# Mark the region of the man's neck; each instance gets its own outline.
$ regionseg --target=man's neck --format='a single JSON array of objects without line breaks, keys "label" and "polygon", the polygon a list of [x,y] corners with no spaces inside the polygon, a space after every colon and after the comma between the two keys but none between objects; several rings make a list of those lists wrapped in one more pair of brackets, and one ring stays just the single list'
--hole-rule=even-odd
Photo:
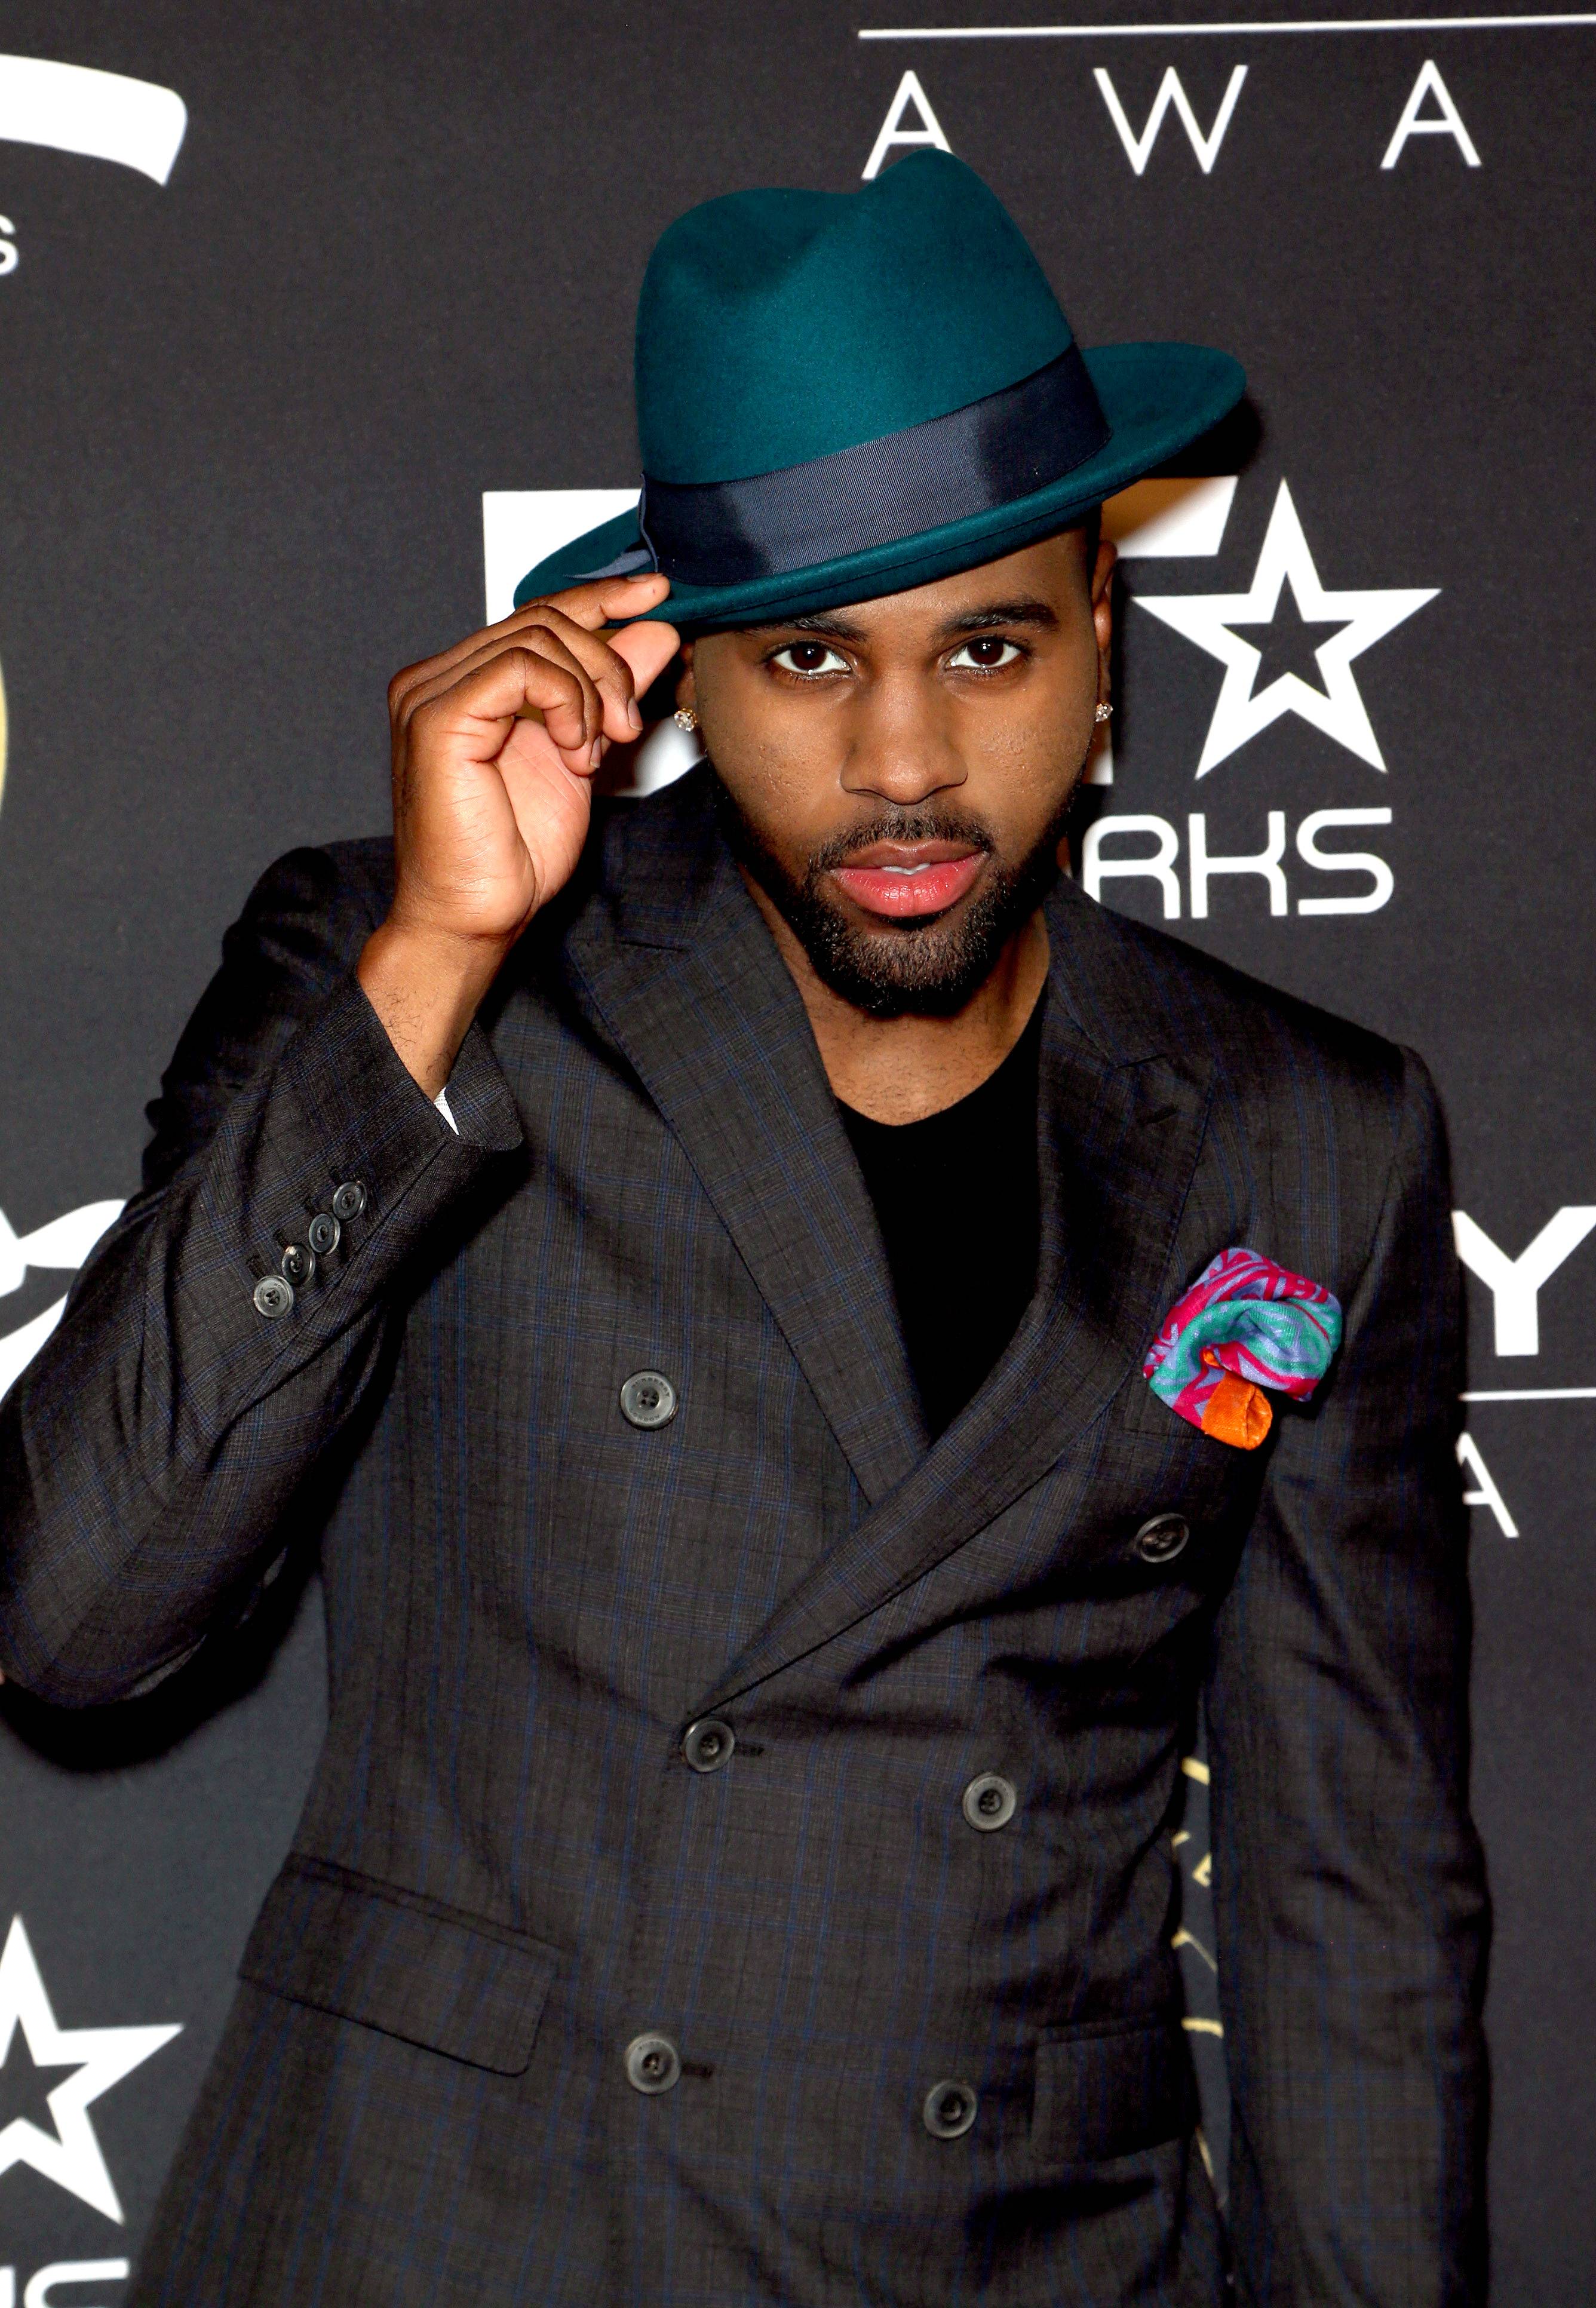
[{"label": "man's neck", "polygon": [[1049,954],[1046,926],[1040,910],[1007,942],[993,971],[965,1007],[949,1018],[908,1014],[890,1020],[873,1019],[833,991],[817,974],[800,942],[758,883],[745,871],[744,877],[802,997],[831,1087],[840,1101],[874,1120],[897,1124],[917,1121],[952,1106],[989,1079],[1023,1033],[1047,976]]}]

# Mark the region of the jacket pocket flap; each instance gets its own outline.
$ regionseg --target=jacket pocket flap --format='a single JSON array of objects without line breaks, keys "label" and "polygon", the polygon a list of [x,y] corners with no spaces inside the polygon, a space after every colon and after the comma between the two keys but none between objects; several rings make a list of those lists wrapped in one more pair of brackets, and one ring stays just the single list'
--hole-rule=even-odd
[{"label": "jacket pocket flap", "polygon": [[327,1863],[294,1856],[288,1862],[268,1895],[238,1967],[242,1979],[298,2002],[498,2073],[520,2074],[529,2063],[544,2002],[559,1959],[556,1951],[520,1933]]},{"label": "jacket pocket flap", "polygon": [[1048,2162],[1094,2163],[1140,2151],[1183,2134],[1195,2119],[1195,2098],[1189,2057],[1177,2016],[1111,2021],[1050,2031],[1040,2038],[1037,2049],[1031,2144]]}]

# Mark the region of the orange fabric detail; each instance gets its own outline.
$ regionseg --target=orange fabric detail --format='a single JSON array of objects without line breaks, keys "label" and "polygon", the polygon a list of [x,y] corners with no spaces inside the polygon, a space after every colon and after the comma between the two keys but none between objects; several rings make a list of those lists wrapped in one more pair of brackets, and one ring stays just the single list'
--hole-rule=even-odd
[{"label": "orange fabric detail", "polygon": [[1246,1450],[1258,1448],[1271,1429],[1272,1416],[1271,1407],[1264,1392],[1254,1384],[1228,1372],[1221,1380],[1203,1409],[1202,1430],[1221,1442]]}]

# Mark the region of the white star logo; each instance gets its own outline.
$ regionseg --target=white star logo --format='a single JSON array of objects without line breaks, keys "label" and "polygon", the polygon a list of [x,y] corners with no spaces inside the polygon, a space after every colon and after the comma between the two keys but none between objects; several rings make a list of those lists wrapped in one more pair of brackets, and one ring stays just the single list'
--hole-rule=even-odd
[{"label": "white star logo", "polygon": [[75,2071],[48,2093],[46,2103],[56,2129],[53,2136],[22,2116],[0,2129],[0,2176],[16,2165],[26,2165],[117,2223],[124,2222],[122,2208],[87,2112],[98,2098],[182,2030],[180,2025],[133,2026],[68,2030],[58,2027],[20,1915],[13,1919],[0,1960],[0,2070],[4,2067],[19,2027],[35,2067],[72,2067]]},{"label": "white star logo", "polygon": [[[1138,605],[1222,662],[1226,670],[1196,773],[1201,778],[1274,721],[1292,711],[1382,772],[1385,765],[1351,669],[1351,661],[1434,598],[1439,588],[1326,590],[1322,585],[1286,482],[1281,480],[1249,592],[1231,595],[1136,596]],[[1325,685],[1321,692],[1294,672],[1283,673],[1254,693],[1263,653],[1231,627],[1273,624],[1289,580],[1298,617],[1306,624],[1338,624],[1342,628],[1312,652]]]}]

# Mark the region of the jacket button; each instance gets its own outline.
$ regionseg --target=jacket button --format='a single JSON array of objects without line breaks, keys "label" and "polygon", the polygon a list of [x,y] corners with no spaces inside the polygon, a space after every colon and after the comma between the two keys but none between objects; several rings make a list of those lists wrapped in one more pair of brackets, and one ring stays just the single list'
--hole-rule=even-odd
[{"label": "jacket button", "polygon": [[1133,1544],[1135,1554],[1147,1563],[1160,1565],[1169,1563],[1186,1548],[1190,1537],[1189,1526],[1185,1518],[1174,1513],[1164,1513],[1152,1518],[1143,1525],[1136,1534]]},{"label": "jacket button", "polygon": [[304,1287],[314,1279],[316,1262],[314,1253],[303,1244],[290,1244],[283,1250],[280,1263],[280,1272],[289,1284],[297,1287]]},{"label": "jacket button", "polygon": [[678,2082],[681,2072],[681,2059],[674,2044],[665,2036],[651,2032],[639,2035],[626,2046],[625,2063],[627,2080],[636,2091],[646,2096],[655,2096],[669,2091]]},{"label": "jacket button", "polygon": [[310,1221],[307,1230],[307,1238],[310,1248],[320,1257],[327,1257],[338,1247],[342,1231],[339,1220],[329,1212],[318,1212]]},{"label": "jacket button", "polygon": [[926,2097],[922,2109],[922,2119],[926,2131],[935,2139],[954,2140],[969,2132],[975,2123],[979,2105],[978,2097],[972,2087],[962,2080],[945,2080],[935,2084]]},{"label": "jacket button", "polygon": [[287,1314],[295,1304],[295,1292],[289,1282],[280,1275],[267,1275],[255,1283],[252,1294],[254,1305],[260,1314],[269,1320],[276,1320]]},{"label": "jacket button", "polygon": [[643,1370],[629,1375],[620,1389],[619,1402],[624,1417],[636,1428],[650,1430],[661,1427],[674,1418],[677,1407],[677,1394],[672,1383],[663,1374],[651,1370]]},{"label": "jacket button", "polygon": [[996,1773],[984,1773],[972,1779],[963,1793],[962,1806],[964,1817],[972,1828],[987,1833],[1005,1827],[1014,1816],[1017,1807],[1017,1792],[1010,1781]]},{"label": "jacket button", "polygon": [[366,1210],[367,1198],[365,1187],[358,1182],[346,1182],[338,1185],[332,1198],[332,1211],[338,1220],[346,1223],[360,1217]]},{"label": "jacket button", "polygon": [[729,1725],[717,1718],[704,1718],[691,1725],[684,1735],[681,1744],[684,1759],[691,1769],[699,1773],[709,1773],[719,1770],[729,1760],[735,1745],[735,1734]]}]

